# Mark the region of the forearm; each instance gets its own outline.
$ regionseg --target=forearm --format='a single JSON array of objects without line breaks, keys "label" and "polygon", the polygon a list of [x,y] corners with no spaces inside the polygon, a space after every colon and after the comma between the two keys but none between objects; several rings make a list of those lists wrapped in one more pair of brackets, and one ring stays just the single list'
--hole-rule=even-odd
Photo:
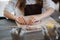
[{"label": "forearm", "polygon": [[8,11],[4,11],[4,16],[8,18],[8,19],[15,20],[15,16],[9,12]]},{"label": "forearm", "polygon": [[42,19],[51,15],[54,11],[54,9],[50,8],[46,10],[47,11],[39,15],[40,19]]},{"label": "forearm", "polygon": [[48,8],[45,12],[39,15],[32,15],[30,16],[35,16],[36,20],[40,20],[51,15],[54,11],[54,9],[50,8]]}]

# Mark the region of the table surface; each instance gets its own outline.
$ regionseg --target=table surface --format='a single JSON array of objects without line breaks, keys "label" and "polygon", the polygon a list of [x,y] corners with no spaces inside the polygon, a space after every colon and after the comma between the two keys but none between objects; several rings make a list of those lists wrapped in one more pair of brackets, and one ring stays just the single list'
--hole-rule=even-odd
[{"label": "table surface", "polygon": [[[0,19],[0,40],[11,40],[11,36],[10,32],[11,28],[10,27],[18,26],[16,24],[16,23],[10,20],[4,19]],[[57,22],[53,19],[55,22],[56,25],[57,23]],[[48,18],[49,20],[51,19],[49,18]],[[44,21],[45,21],[45,20],[44,19]],[[47,21],[47,20],[46,19],[46,21]]]},{"label": "table surface", "polygon": [[11,30],[11,26],[16,26],[16,23],[13,21],[5,19],[0,19],[0,40],[12,40],[10,30]]}]

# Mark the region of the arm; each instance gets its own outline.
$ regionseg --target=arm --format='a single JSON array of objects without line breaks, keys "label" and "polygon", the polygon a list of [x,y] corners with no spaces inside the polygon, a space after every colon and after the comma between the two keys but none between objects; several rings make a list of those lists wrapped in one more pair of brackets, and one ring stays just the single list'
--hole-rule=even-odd
[{"label": "arm", "polygon": [[10,19],[15,20],[15,16],[8,11],[6,10],[4,10],[4,16]]},{"label": "arm", "polygon": [[[42,4],[45,5],[45,9],[47,10],[43,13],[39,15],[33,15],[35,17],[32,19],[30,18],[30,21],[32,21],[31,23],[34,22],[34,19],[35,21],[38,21],[46,17],[50,16],[55,11],[55,3],[50,0],[46,0],[46,2],[45,2],[46,4]],[[32,20],[33,20],[33,21]]]},{"label": "arm", "polygon": [[34,15],[30,16],[30,19],[28,24],[31,24],[35,22],[43,19],[51,15],[54,11],[54,9],[53,8],[49,8],[43,13],[38,15]]},{"label": "arm", "polygon": [[[12,1],[9,1],[5,8],[4,12],[4,16],[9,19],[14,20],[15,20],[15,16],[12,14],[12,10],[14,13],[14,8],[15,4],[14,0],[10,0]],[[14,4],[13,5],[13,3],[14,3]]]},{"label": "arm", "polygon": [[53,12],[54,14],[55,8],[55,3],[51,0],[46,0],[45,2],[47,3],[42,5],[45,5],[46,9],[45,7],[46,11],[40,15],[40,19],[44,19],[42,18],[50,16]]},{"label": "arm", "polygon": [[49,16],[53,13],[54,13],[54,9],[52,8],[47,8],[45,12],[40,15],[39,16],[40,19],[42,19]]}]

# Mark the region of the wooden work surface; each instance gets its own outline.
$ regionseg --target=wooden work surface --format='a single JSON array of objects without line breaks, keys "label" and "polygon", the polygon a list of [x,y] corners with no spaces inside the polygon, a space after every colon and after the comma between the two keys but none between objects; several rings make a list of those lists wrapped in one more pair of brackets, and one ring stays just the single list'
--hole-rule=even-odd
[{"label": "wooden work surface", "polygon": [[[59,27],[60,26],[59,23],[57,23],[52,17],[49,17],[42,19],[41,22],[39,22],[32,25],[34,26],[38,26],[36,27],[45,26],[46,23],[52,21],[50,22],[54,22],[52,23],[57,27]],[[17,27],[22,27],[29,26],[31,25],[21,25],[17,23]],[[39,25],[37,25],[38,23]],[[39,23],[40,23],[41,24],[39,24]]]}]

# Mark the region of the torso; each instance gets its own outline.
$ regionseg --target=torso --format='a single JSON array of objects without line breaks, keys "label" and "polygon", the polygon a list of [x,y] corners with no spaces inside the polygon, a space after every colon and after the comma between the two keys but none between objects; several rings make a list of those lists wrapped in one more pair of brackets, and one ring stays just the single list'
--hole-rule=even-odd
[{"label": "torso", "polygon": [[[16,8],[14,9],[15,5],[14,7],[15,4],[16,6],[17,0],[13,0],[10,2],[9,3],[5,9],[10,12],[14,11],[15,12],[14,10],[16,9],[16,10],[19,9],[17,6],[17,9]],[[27,2],[27,0],[26,1],[26,5],[36,5],[36,3],[37,2],[33,0],[29,0],[30,2],[31,3]],[[43,1],[43,2],[45,6],[43,6],[43,9],[45,9],[46,5],[45,3],[47,2],[44,0]],[[18,16],[20,14],[22,14],[21,11],[18,13],[14,13]],[[56,8],[58,7],[59,10],[59,3],[57,4],[58,6]],[[51,3],[50,0],[49,2]],[[37,12],[36,14],[38,14]],[[48,1],[49,0],[47,0],[47,1]],[[12,2],[12,3],[11,4],[11,2]],[[13,6],[12,7],[12,5],[13,5]],[[49,5],[48,4],[48,6],[49,6]],[[36,7],[37,7],[38,6],[36,6]],[[55,7],[55,6],[54,5],[54,7]],[[28,9],[29,9],[29,8],[28,7]],[[12,9],[12,10],[11,11],[11,9]],[[41,8],[41,10],[42,10],[42,9]],[[23,12],[23,14],[24,14],[24,13]],[[28,14],[28,13],[27,12],[27,14]],[[31,15],[32,15],[32,14],[31,13]]]},{"label": "torso", "polygon": [[25,16],[38,14],[41,14],[42,10],[42,9],[41,5],[37,4],[35,0],[26,0],[26,5],[24,13]]}]

